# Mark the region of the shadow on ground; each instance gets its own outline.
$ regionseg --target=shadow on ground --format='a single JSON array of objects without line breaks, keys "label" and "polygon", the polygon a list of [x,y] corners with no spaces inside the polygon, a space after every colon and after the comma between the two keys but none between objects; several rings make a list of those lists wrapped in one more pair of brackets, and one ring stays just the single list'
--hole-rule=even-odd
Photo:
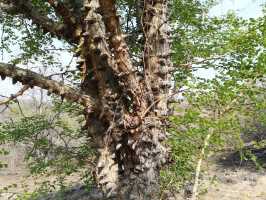
[{"label": "shadow on ground", "polygon": [[219,156],[217,160],[217,164],[221,165],[226,168],[242,168],[253,171],[262,168],[266,169],[266,147],[262,148],[255,148],[251,146],[247,147],[246,147],[240,151],[230,152],[223,153],[223,155]]},{"label": "shadow on ground", "polygon": [[103,194],[96,188],[93,188],[95,187],[89,189],[87,188],[83,185],[77,185],[67,189],[64,191],[60,191],[55,193],[47,194],[49,195],[44,195],[35,199],[36,200],[104,200]]}]

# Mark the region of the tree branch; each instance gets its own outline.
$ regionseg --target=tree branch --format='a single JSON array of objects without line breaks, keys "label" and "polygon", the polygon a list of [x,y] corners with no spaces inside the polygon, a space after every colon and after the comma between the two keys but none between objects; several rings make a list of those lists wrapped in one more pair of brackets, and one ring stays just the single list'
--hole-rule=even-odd
[{"label": "tree branch", "polygon": [[211,57],[203,59],[198,61],[194,61],[187,63],[183,64],[179,64],[180,67],[189,68],[194,68],[192,69],[197,68],[202,68],[200,67],[192,67],[192,65],[198,65],[207,63],[217,61],[215,60],[219,60],[225,57],[223,56],[218,56],[216,57]]},{"label": "tree branch", "polygon": [[24,92],[30,88],[30,87],[29,85],[25,85],[15,94],[10,96],[10,97],[5,100],[0,102],[0,106],[6,104],[7,104],[14,100],[18,97],[22,95],[23,95]]},{"label": "tree branch", "polygon": [[0,63],[0,75],[3,80],[6,76],[12,78],[13,83],[20,82],[24,85],[28,85],[32,87],[36,86],[47,90],[51,93],[53,93],[59,95],[67,100],[74,102],[77,102],[87,107],[94,108],[95,108],[97,103],[95,99],[87,95],[81,93],[70,87],[53,80],[50,80],[44,76],[41,75],[32,71],[20,68],[13,65],[4,63]]},{"label": "tree branch", "polygon": [[60,38],[62,38],[62,37],[68,41],[73,42],[77,42],[72,38],[72,34],[69,33],[68,28],[65,24],[57,23],[53,21],[49,18],[47,16],[43,15],[41,11],[37,8],[28,0],[0,0],[0,10],[13,15],[16,14],[20,14],[24,15],[28,19],[32,20],[33,24],[35,24],[41,27],[44,31],[44,32],[48,32],[52,35],[54,35]]},{"label": "tree branch", "polygon": [[[168,6],[168,0],[144,0],[144,11],[142,21],[143,25],[143,29],[145,41],[144,52],[144,62],[145,80],[147,84],[148,88],[152,93],[154,97],[154,102],[158,99],[166,99],[161,97],[165,95],[167,96],[169,92],[169,88],[171,87],[171,79],[170,72],[172,69],[172,63],[170,57],[171,49],[170,45],[169,30],[170,30],[169,25],[167,22]],[[163,101],[160,101],[157,107],[160,107],[161,113],[166,115],[167,105],[167,100]]]},{"label": "tree branch", "polygon": [[114,50],[114,57],[117,62],[119,73],[124,74],[124,76],[127,76],[127,84],[136,96],[140,96],[141,94],[140,84],[134,72],[135,70],[133,65],[132,64],[128,50],[128,47],[125,40],[121,30],[120,28],[119,17],[116,12],[115,1],[113,0],[99,0],[101,12],[106,29],[107,32],[110,37],[109,39],[111,48],[115,49]]},{"label": "tree branch", "polygon": [[47,0],[48,3],[53,7],[55,11],[58,16],[63,18],[64,24],[68,27],[68,31],[70,31],[72,35],[74,40],[77,41],[78,41],[79,38],[82,31],[82,28],[80,24],[72,12],[67,8],[63,2],[55,0]]}]

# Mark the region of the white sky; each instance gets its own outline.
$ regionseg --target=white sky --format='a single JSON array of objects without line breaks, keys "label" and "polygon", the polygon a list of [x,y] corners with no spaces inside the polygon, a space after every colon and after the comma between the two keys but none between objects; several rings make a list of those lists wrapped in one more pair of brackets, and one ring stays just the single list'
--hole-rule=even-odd
[{"label": "white sky", "polygon": [[255,18],[261,16],[262,16],[262,9],[261,5],[266,3],[266,0],[220,0],[220,4],[216,6],[211,10],[210,15],[213,16],[222,15],[226,14],[229,10],[233,10],[236,11],[239,16],[246,18]]},{"label": "white sky", "polygon": [[[262,9],[261,5],[266,3],[266,0],[221,0],[220,4],[211,9],[210,14],[212,16],[217,16],[226,14],[229,10],[233,10],[236,11],[239,16],[246,18],[254,18],[258,17],[262,15]],[[0,94],[3,95],[8,96],[13,93],[17,92],[21,86],[20,84],[14,85],[13,86],[10,79],[6,79],[5,81],[0,81]],[[202,69],[197,72],[197,75],[203,77],[207,78],[211,78],[215,76],[215,71],[212,69]],[[66,54],[62,54],[61,57],[62,62],[68,62],[71,58]],[[4,56],[4,60],[0,60],[0,62],[6,62],[10,59],[6,56]]]}]

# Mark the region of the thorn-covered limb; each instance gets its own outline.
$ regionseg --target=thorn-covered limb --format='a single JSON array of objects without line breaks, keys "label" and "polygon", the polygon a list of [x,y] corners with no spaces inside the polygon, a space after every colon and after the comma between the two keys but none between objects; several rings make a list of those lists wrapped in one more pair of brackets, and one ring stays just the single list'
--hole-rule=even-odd
[{"label": "thorn-covered limb", "polygon": [[31,19],[32,23],[38,26],[42,29],[44,33],[49,33],[53,36],[60,38],[64,38],[67,42],[74,43],[78,42],[73,35],[75,33],[69,33],[69,27],[65,24],[54,21],[46,15],[29,0],[0,0],[0,11],[14,15],[22,15],[26,18]]},{"label": "thorn-covered limb", "polygon": [[110,46],[113,50],[114,57],[116,61],[115,65],[118,65],[113,67],[117,73],[117,75],[122,74],[127,77],[123,77],[120,81],[127,85],[128,89],[132,94],[132,98],[137,102],[140,97],[142,93],[141,88],[141,84],[138,79],[136,73],[132,73],[137,69],[132,63],[128,49],[128,45],[126,43],[125,38],[121,30],[119,21],[119,17],[116,11],[115,2],[114,0],[99,0],[100,7],[99,11],[102,16],[105,25],[106,31],[109,36]]},{"label": "thorn-covered limb", "polygon": [[50,79],[46,77],[32,71],[20,68],[13,65],[12,64],[0,63],[0,76],[3,77],[8,77],[12,78],[13,82],[13,83],[18,82],[20,82],[25,85],[29,85],[29,87],[37,86],[43,89],[48,90],[49,93],[53,93],[57,95],[62,96],[67,100],[79,103],[87,107],[90,107],[95,108],[97,104],[97,100],[74,89],[66,85],[64,85],[56,81]]},{"label": "thorn-covered limb", "polygon": [[79,38],[82,31],[82,29],[80,21],[79,16],[75,16],[75,13],[72,12],[64,3],[64,2],[56,0],[47,0],[47,1],[54,9],[56,14],[63,19],[65,25],[66,25],[68,33],[69,31],[70,33],[70,37],[72,37],[72,40],[77,42]]}]

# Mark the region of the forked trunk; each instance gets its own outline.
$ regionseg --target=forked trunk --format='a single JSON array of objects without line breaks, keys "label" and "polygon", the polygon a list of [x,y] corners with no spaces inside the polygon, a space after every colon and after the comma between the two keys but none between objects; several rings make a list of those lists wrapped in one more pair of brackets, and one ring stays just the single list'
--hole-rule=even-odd
[{"label": "forked trunk", "polygon": [[[81,41],[79,47],[78,54],[82,59],[81,65],[84,75],[84,90],[90,85],[91,77],[87,70],[93,69],[93,79],[97,83],[99,92],[96,97],[100,99],[101,109],[97,112],[87,113],[87,126],[93,142],[98,150],[99,156],[95,177],[96,182],[108,198],[120,200],[157,200],[160,191],[159,184],[159,175],[162,165],[167,162],[167,149],[162,145],[166,138],[166,117],[168,113],[168,104],[170,81],[170,73],[172,66],[170,59],[169,28],[167,22],[167,0],[147,0],[143,2],[143,30],[145,38],[143,62],[143,70],[138,70],[131,62],[127,46],[120,30],[118,17],[116,13],[114,0],[90,0],[85,6],[86,14]],[[142,78],[137,75],[142,73]],[[109,35],[107,41],[105,35]]]},{"label": "forked trunk", "polygon": [[[170,90],[170,72],[173,71],[170,56],[169,26],[167,17],[169,0],[140,0],[136,3],[141,6],[139,19],[136,23],[142,31],[138,36],[143,39],[142,53],[131,52],[122,31],[117,12],[117,0],[82,0],[77,6],[74,1],[64,1],[48,0],[47,3],[52,7],[62,23],[59,27],[49,16],[38,16],[42,14],[30,0],[9,0],[4,1],[16,8],[17,12],[22,14],[50,34],[64,39],[77,47],[75,56],[79,58],[77,63],[81,73],[81,86],[79,90],[71,88],[30,71],[21,69],[12,65],[0,63],[0,74],[3,79],[7,76],[12,77],[14,82],[19,81],[25,85],[41,87],[68,100],[77,102],[85,106],[86,123],[85,127],[88,131],[88,137],[99,153],[98,164],[95,170],[95,181],[109,199],[134,200],[158,200],[159,186],[159,173],[162,166],[167,161],[167,150],[162,144],[166,138],[165,121],[168,114],[168,101]],[[141,60],[140,64],[132,61]],[[75,9],[69,5],[75,5]],[[134,54],[134,59],[130,56]]]}]

